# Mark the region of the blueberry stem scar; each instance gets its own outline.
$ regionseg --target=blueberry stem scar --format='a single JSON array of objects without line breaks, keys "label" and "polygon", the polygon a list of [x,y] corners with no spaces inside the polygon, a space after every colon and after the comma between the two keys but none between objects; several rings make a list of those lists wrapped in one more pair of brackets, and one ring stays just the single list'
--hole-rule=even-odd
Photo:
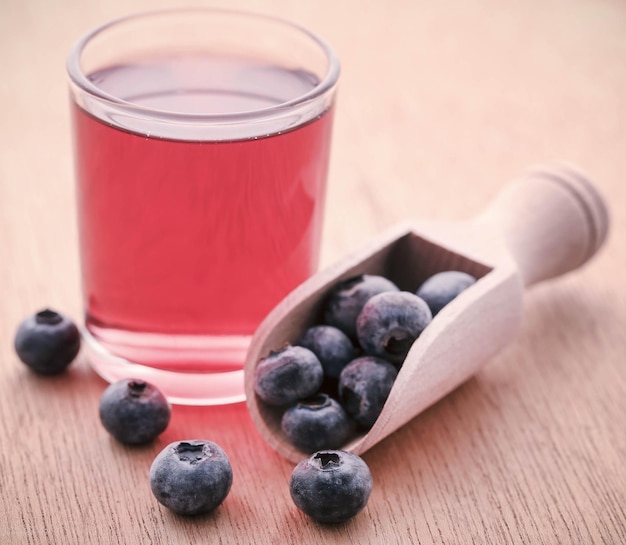
[{"label": "blueberry stem scar", "polygon": [[398,332],[390,336],[384,344],[386,350],[391,354],[397,355],[400,354],[405,354],[413,343],[413,339],[409,337],[406,333],[402,332]]},{"label": "blueberry stem scar", "polygon": [[128,383],[128,387],[130,395],[135,396],[140,396],[145,390],[147,386],[146,382],[139,380],[134,380]]},{"label": "blueberry stem scar", "polygon": [[59,323],[63,320],[60,314],[52,310],[48,309],[44,309],[36,314],[35,317],[36,323],[41,324],[54,325]]},{"label": "blueberry stem scar", "polygon": [[330,466],[340,466],[340,458],[338,454],[329,452],[321,452],[317,454],[313,458],[320,461],[321,467],[323,470]]},{"label": "blueberry stem scar", "polygon": [[192,463],[201,460],[204,456],[204,444],[193,444],[185,442],[182,442],[177,445],[176,449],[176,453],[181,461],[188,461]]}]

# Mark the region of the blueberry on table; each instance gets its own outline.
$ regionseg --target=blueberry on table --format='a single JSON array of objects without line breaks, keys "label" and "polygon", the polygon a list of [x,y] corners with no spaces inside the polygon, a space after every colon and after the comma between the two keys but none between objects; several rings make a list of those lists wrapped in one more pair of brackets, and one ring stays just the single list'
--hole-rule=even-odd
[{"label": "blueberry on table", "polygon": [[220,446],[208,440],[190,440],[170,443],[154,459],[149,472],[149,479],[152,492],[160,503],[179,515],[196,515],[210,512],[217,508],[226,498],[232,486],[233,476],[231,464],[226,454]]},{"label": "blueberry on table", "polygon": [[322,365],[326,379],[327,377],[337,379],[343,367],[358,355],[356,348],[348,336],[341,330],[333,326],[327,325],[317,325],[307,329],[303,335],[299,338],[296,344],[307,348],[316,354]]},{"label": "blueberry on table", "polygon": [[320,394],[299,402],[285,411],[281,421],[281,428],[292,444],[304,452],[311,453],[323,449],[333,449],[341,447],[348,440],[353,428],[353,424],[349,416],[340,404],[326,394]]},{"label": "blueberry on table", "polygon": [[63,372],[76,357],[80,349],[81,341],[80,332],[71,319],[58,312],[48,309],[44,309],[22,321],[18,327],[14,341],[14,347],[20,360],[36,373],[44,375],[54,375]]},{"label": "blueberry on table", "polygon": [[391,280],[379,275],[361,274],[338,283],[326,298],[324,305],[324,317],[325,323],[339,328],[352,338],[356,338],[356,320],[365,303],[374,295],[388,291],[399,291],[399,289]]},{"label": "blueberry on table", "polygon": [[340,523],[346,521],[356,515],[366,506],[373,487],[373,480],[369,468],[362,458],[349,452],[338,450],[323,450],[302,461],[293,470],[290,481],[290,493],[295,504],[299,509],[318,522],[327,523]]},{"label": "blueberry on table", "polygon": [[437,273],[427,279],[419,288],[416,293],[420,297],[427,303],[431,310],[433,317],[446,305],[459,295],[459,294],[477,281],[472,275],[464,272],[451,270]]},{"label": "blueberry on table", "polygon": [[317,356],[310,350],[301,346],[285,345],[282,349],[272,352],[266,357],[261,359],[255,369],[254,376],[254,390],[258,397],[266,403],[272,405],[290,405],[301,399],[309,397],[316,393],[322,384],[324,377],[323,368]]},{"label": "blueberry on table", "polygon": [[99,407],[99,414],[102,424],[109,433],[119,441],[125,444],[132,445],[144,444],[150,442],[166,429],[169,423],[171,412],[171,408],[165,396],[154,386],[142,380],[136,379],[123,379],[107,386],[101,397]]},{"label": "blueberry on table", "polygon": [[357,331],[359,342],[367,354],[384,358],[396,364],[401,364],[404,360],[413,343],[432,319],[432,315],[427,303],[415,294],[404,291],[381,293],[370,298],[363,308],[357,319]]},{"label": "blueberry on table", "polygon": [[354,360],[344,368],[339,379],[339,396],[341,404],[349,415],[364,429],[370,429],[380,414],[392,388],[398,372],[394,365],[382,359],[371,356],[364,356]]}]

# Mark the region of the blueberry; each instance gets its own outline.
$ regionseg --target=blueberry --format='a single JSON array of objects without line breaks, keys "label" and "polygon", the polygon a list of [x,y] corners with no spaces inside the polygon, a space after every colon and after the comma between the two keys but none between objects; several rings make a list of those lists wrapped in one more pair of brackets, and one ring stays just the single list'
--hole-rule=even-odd
[{"label": "blueberry", "polygon": [[152,492],[160,503],[179,515],[196,515],[210,512],[217,508],[226,498],[231,488],[233,477],[231,464],[226,454],[220,446],[208,440],[190,440],[174,442],[168,445],[154,459],[149,472],[149,479]]},{"label": "blueberry", "polygon": [[322,365],[316,355],[308,349],[300,346],[285,345],[282,349],[272,352],[266,357],[260,360],[255,370],[254,377],[254,388],[257,395],[265,402],[271,405],[290,405],[301,399],[311,396],[318,391],[323,381],[324,375]]},{"label": "blueberry", "polygon": [[348,415],[339,403],[325,394],[319,394],[299,402],[285,411],[281,421],[281,428],[289,440],[298,448],[304,452],[310,453],[323,449],[333,449],[341,447],[348,439],[352,431],[353,425]]},{"label": "blueberry", "polygon": [[14,346],[20,360],[36,373],[44,375],[52,375],[62,373],[75,358],[80,350],[81,338],[77,326],[67,317],[53,310],[47,309],[38,312],[22,321],[18,327],[14,342]]},{"label": "blueberry", "polygon": [[360,344],[366,353],[372,355],[384,358],[396,364],[402,363],[415,340],[432,319],[431,311],[425,301],[413,293],[404,291],[382,293],[372,297],[363,308],[357,320],[357,331]]},{"label": "blueberry", "polygon": [[347,335],[342,331],[334,326],[326,325],[319,325],[308,328],[305,332],[298,340],[295,344],[307,348],[316,354],[322,365],[325,377],[337,379],[344,366],[357,356],[357,349]]},{"label": "blueberry", "polygon": [[357,455],[342,450],[323,450],[302,461],[293,470],[290,481],[290,492],[295,505],[314,520],[324,523],[338,523],[346,521],[360,512],[367,504],[373,485],[372,475],[366,463]]},{"label": "blueberry", "polygon": [[371,428],[378,417],[389,395],[398,372],[395,366],[385,360],[371,356],[364,356],[354,360],[344,368],[339,378],[339,395],[340,401],[347,412],[360,426],[366,429]]},{"label": "blueberry", "polygon": [[366,302],[374,295],[388,291],[399,291],[398,287],[391,281],[383,276],[363,274],[343,281],[336,285],[327,297],[324,303],[324,319],[327,324],[332,325],[340,329],[352,338],[356,338],[356,323],[358,315]]},{"label": "blueberry", "polygon": [[144,381],[136,379],[124,379],[107,386],[101,397],[99,407],[99,413],[102,424],[111,435],[124,444],[135,445],[148,443],[153,440],[166,429],[170,419],[171,407],[162,393],[154,386]]},{"label": "blueberry", "polygon": [[417,295],[426,301],[431,310],[433,317],[446,305],[463,291],[476,282],[475,278],[467,273],[459,271],[443,271],[430,277],[421,285],[417,291]]}]

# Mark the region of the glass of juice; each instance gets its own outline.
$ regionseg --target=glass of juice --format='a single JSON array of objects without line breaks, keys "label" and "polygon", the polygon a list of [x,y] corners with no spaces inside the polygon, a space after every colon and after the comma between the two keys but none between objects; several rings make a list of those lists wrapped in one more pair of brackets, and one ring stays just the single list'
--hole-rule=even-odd
[{"label": "glass of juice", "polygon": [[339,62],[328,44],[308,30],[278,18],[234,11],[198,8],[150,12],[124,17],[93,30],[76,43],[68,57],[74,143],[82,278],[85,312],[83,330],[89,361],[98,374],[110,382],[131,376],[157,385],[173,403],[207,405],[243,401],[243,365],[250,338],[257,326],[278,301],[314,272],[317,268]]}]

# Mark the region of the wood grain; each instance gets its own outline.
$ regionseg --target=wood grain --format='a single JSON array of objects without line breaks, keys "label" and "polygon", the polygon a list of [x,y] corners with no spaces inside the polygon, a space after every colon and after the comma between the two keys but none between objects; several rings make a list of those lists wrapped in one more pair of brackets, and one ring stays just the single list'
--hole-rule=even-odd
[{"label": "wood grain", "polygon": [[[415,218],[470,219],[496,194],[502,183],[534,163],[565,160],[581,166],[598,184],[611,206],[612,228],[607,244],[586,268],[537,286],[526,295],[524,317],[516,340],[470,380],[365,454],[376,483],[366,511],[343,526],[317,526],[297,511],[288,495],[288,480],[293,464],[275,453],[259,435],[244,404],[209,408],[175,407],[170,427],[155,444],[128,449],[112,441],[97,421],[97,403],[104,386],[81,356],[65,376],[45,379],[34,376],[18,361],[11,346],[16,325],[26,315],[48,304],[79,318],[81,313],[68,106],[64,61],[68,48],[82,32],[113,17],[143,8],[174,6],[176,0],[57,0],[0,0],[0,16],[0,286],[0,544],[256,544],[332,542],[342,544],[626,544],[626,288],[626,223],[626,100],[626,9],[620,0],[527,2],[471,0],[364,2],[233,0],[229,5],[285,16],[317,31],[336,47],[343,67],[336,118],[322,260],[327,265],[394,223]],[[205,436],[219,443],[231,456],[235,476],[231,495],[213,515],[193,519],[177,517],[155,503],[146,479],[153,456],[169,441]]]}]

